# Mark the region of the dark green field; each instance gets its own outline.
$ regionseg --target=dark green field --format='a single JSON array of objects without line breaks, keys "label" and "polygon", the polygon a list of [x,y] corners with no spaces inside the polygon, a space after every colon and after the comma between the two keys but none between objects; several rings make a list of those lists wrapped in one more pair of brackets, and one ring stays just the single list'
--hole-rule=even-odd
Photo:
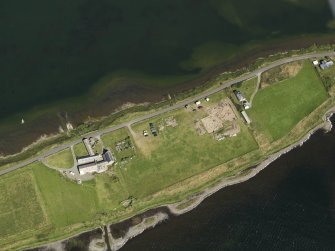
[{"label": "dark green field", "polygon": [[329,97],[324,86],[320,80],[310,61],[305,61],[303,67],[297,75],[289,79],[276,83],[258,91],[253,103],[253,107],[248,112],[253,122],[253,127],[258,131],[264,133],[270,142],[278,139],[288,134],[297,123],[305,117],[307,116],[319,106]]}]

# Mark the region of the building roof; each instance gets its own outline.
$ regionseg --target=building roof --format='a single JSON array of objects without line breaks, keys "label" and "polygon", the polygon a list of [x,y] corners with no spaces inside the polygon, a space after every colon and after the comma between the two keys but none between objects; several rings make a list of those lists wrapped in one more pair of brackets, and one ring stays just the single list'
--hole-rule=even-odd
[{"label": "building roof", "polygon": [[103,157],[100,155],[95,155],[93,156],[88,156],[77,158],[77,161],[78,165],[81,165],[93,162],[98,162],[103,160]]},{"label": "building roof", "polygon": [[90,143],[88,139],[87,138],[83,138],[83,140],[82,140],[89,155],[92,156],[94,155],[94,152]]},{"label": "building roof", "polygon": [[97,163],[93,162],[89,163],[80,165],[77,166],[78,170],[81,175],[86,173],[90,173],[97,172],[98,170]]},{"label": "building roof", "polygon": [[333,61],[322,61],[320,64],[320,68],[323,69],[323,70],[328,68],[334,64]]},{"label": "building roof", "polygon": [[240,91],[235,90],[233,91],[238,100],[241,102],[247,100],[245,98]]},{"label": "building roof", "polygon": [[100,173],[106,170],[107,170],[106,164],[108,163],[105,161],[101,161],[99,162],[94,162],[81,165],[79,165],[77,166],[78,170],[81,175],[88,173],[92,173],[97,172],[95,173]]},{"label": "building roof", "polygon": [[110,151],[105,151],[102,155],[103,159],[109,163],[112,162],[114,162],[114,159]]},{"label": "building roof", "polygon": [[251,122],[251,121],[246,112],[244,111],[241,112],[241,113],[247,124],[250,124]]}]

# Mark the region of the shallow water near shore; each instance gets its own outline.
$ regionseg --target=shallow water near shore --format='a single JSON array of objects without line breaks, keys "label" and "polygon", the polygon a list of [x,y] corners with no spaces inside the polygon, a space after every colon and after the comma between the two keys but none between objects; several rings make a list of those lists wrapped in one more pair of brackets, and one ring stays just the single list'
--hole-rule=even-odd
[{"label": "shallow water near shore", "polygon": [[151,250],[161,251],[170,250],[255,250],[334,250],[335,246],[334,236],[335,232],[335,199],[334,195],[335,165],[335,133],[334,128],[330,133],[318,132],[314,135],[301,147],[293,150],[271,164],[255,177],[243,183],[225,188],[205,200],[195,209],[181,216],[174,217],[158,226],[129,241],[120,251]]},{"label": "shallow water near shore", "polygon": [[[103,0],[98,4],[90,0],[74,2],[70,5],[64,0],[51,3],[40,0],[28,4],[22,0],[4,0],[1,6],[2,12],[0,30],[2,34],[0,42],[0,81],[2,89],[0,96],[0,153],[7,154],[16,153],[39,138],[43,134],[55,133],[66,117],[74,125],[82,123],[89,116],[97,116],[108,115],[117,107],[128,101],[133,102],[159,101],[169,93],[175,93],[204,83],[209,77],[221,72],[247,66],[257,58],[281,51],[306,47],[316,44],[334,43],[333,31],[326,25],[333,19],[326,0],[296,1],[279,0],[274,2],[259,0],[224,0],[202,1],[185,0],[172,2],[168,0],[135,2],[127,0],[115,2]],[[122,70],[129,71],[122,83],[108,85],[98,90],[104,94],[89,100],[93,89],[97,88],[100,79]],[[20,124],[22,117],[26,120],[24,127]],[[330,37],[324,38],[325,33]]]}]

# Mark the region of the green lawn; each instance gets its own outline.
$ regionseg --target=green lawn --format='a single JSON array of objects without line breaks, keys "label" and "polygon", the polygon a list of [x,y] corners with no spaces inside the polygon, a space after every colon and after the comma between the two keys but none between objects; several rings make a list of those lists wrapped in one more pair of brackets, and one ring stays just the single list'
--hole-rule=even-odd
[{"label": "green lawn", "polygon": [[35,186],[31,171],[26,170],[23,172],[7,175],[0,180],[0,243],[2,238],[29,230],[31,231],[42,226],[46,223],[46,217],[42,209]]},{"label": "green lawn", "polygon": [[88,153],[84,144],[82,142],[80,143],[79,143],[75,145],[74,146],[74,150],[76,157],[80,157],[87,156],[88,154]]},{"label": "green lawn", "polygon": [[47,212],[54,227],[64,227],[72,224],[79,223],[90,220],[95,216],[99,208],[99,205],[94,184],[90,182],[79,185],[65,178],[57,172],[44,166],[40,163],[31,165],[37,185],[47,209]]},{"label": "green lawn", "polygon": [[67,169],[72,167],[74,163],[74,162],[71,150],[72,149],[68,148],[67,149],[52,155],[45,159],[46,163],[46,164],[50,165],[50,166],[58,168],[62,168]]},{"label": "green lawn", "polygon": [[306,61],[301,71],[294,77],[280,82],[260,90],[255,97],[252,109],[248,110],[248,113],[252,120],[252,124],[253,128],[267,136],[270,141],[276,140],[285,135],[302,119],[309,114],[323,102],[327,99],[328,95],[324,87],[312,66],[310,62]]}]

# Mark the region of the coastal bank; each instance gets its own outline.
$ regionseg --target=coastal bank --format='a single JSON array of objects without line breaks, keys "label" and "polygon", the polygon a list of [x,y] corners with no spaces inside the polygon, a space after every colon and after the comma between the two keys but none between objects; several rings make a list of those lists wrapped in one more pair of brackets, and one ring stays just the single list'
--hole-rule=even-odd
[{"label": "coastal bank", "polygon": [[[293,75],[269,85],[263,85],[256,95],[251,110],[247,111],[254,122],[248,127],[240,117],[236,117],[240,130],[236,136],[229,137],[223,141],[218,141],[210,134],[199,130],[193,119],[206,119],[214,109],[220,109],[228,103],[224,100],[231,99],[234,103],[233,88],[241,88],[241,91],[247,93],[247,85],[254,85],[255,81],[249,81],[248,76],[244,76],[246,81],[241,84],[236,80],[235,85],[217,93],[212,88],[213,94],[203,101],[205,108],[190,109],[182,107],[139,120],[128,131],[128,127],[108,132],[101,137],[105,146],[110,146],[118,159],[119,165],[113,169],[114,174],[97,175],[94,181],[77,185],[39,163],[35,163],[12,173],[4,175],[3,184],[9,189],[13,180],[29,185],[35,195],[34,211],[41,212],[36,219],[40,222],[43,235],[38,235],[40,243],[65,238],[64,230],[67,236],[99,226],[117,222],[152,208],[172,204],[171,208],[175,210],[186,211],[208,195],[227,185],[243,181],[259,172],[268,162],[301,143],[302,138],[315,130],[324,119],[322,115],[328,112],[333,105],[332,89],[328,95],[310,60],[288,65],[297,69]],[[286,125],[273,132],[271,125],[266,128],[257,127],[257,115],[262,114],[273,114],[272,110],[265,110],[269,107],[260,106],[259,101],[268,96],[274,102],[282,102],[272,98],[275,89],[281,91],[286,98],[286,105],[296,109],[285,110],[284,114],[276,113],[277,116],[286,116],[290,119]],[[194,159],[200,166],[193,163],[177,164],[181,161],[179,152],[167,151],[172,145],[186,153],[191,148],[195,152]],[[146,138],[142,134],[143,129],[147,128],[150,121],[159,127],[159,136]],[[121,154],[116,147],[128,137],[134,146]],[[293,90],[306,87],[306,91],[300,96],[301,104],[297,104],[295,94],[290,99],[287,94],[295,93]],[[275,76],[282,76],[282,71],[286,72],[287,65],[278,64]],[[172,166],[161,159],[170,154],[177,162]],[[133,204],[125,208],[119,203],[130,198]],[[249,168],[263,161],[267,161],[259,169]],[[82,206],[86,209],[77,215],[78,205]],[[295,117],[287,116],[295,111],[300,111]],[[23,238],[20,243],[28,246],[27,239]],[[265,133],[270,141],[258,136]],[[54,198],[59,198],[61,204],[56,204]],[[83,223],[74,225],[80,217]],[[141,231],[137,229],[133,234],[129,234],[127,238]],[[154,171],[155,167],[163,168],[158,172]],[[312,106],[306,107],[306,99]],[[8,236],[7,243],[14,237]],[[196,156],[203,156],[203,159],[197,159]],[[283,133],[277,139],[278,132]],[[199,144],[199,138],[205,145]],[[193,102],[194,97],[186,102]],[[176,206],[177,201],[184,201]],[[252,109],[258,112],[252,114]],[[275,103],[271,108],[276,109]],[[45,232],[46,226],[50,229]],[[53,198],[49,195],[54,194]],[[73,204],[74,199],[77,203]]]}]

